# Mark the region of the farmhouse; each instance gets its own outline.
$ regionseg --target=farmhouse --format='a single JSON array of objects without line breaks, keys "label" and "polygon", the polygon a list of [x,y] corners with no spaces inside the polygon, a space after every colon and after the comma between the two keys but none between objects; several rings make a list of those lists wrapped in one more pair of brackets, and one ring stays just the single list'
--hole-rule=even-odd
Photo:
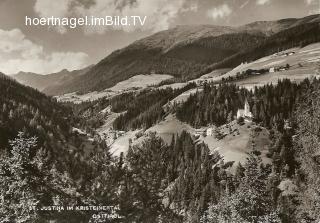
[{"label": "farmhouse", "polygon": [[195,135],[204,135],[206,133],[206,129],[202,128],[200,129],[196,129],[195,131]]},{"label": "farmhouse", "polygon": [[239,109],[237,112],[237,119],[241,118],[241,117],[248,121],[249,119],[250,121],[253,117],[252,113],[250,111],[250,106],[247,100],[245,101],[245,105],[244,109]]},{"label": "farmhouse", "polygon": [[209,136],[213,136],[216,128],[214,127],[216,126],[211,126],[213,127],[208,127],[206,131],[206,135]]},{"label": "farmhouse", "polygon": [[269,70],[269,73],[274,73],[275,71],[275,67],[271,67]]}]

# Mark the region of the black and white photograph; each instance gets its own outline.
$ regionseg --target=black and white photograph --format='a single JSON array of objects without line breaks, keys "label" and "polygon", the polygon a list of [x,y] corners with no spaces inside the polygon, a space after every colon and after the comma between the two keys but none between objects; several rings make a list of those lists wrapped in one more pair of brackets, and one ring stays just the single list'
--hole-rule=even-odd
[{"label": "black and white photograph", "polygon": [[320,0],[0,0],[0,223],[320,223]]}]

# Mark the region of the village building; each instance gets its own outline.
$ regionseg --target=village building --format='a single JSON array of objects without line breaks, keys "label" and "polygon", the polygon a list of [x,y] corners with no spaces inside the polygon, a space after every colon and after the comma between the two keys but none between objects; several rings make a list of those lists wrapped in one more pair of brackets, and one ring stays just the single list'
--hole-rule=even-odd
[{"label": "village building", "polygon": [[252,120],[253,116],[253,115],[250,110],[250,106],[247,100],[246,99],[244,109],[239,109],[237,112],[237,119],[241,118],[241,117],[245,119],[247,121]]},{"label": "village building", "polygon": [[213,125],[212,127],[208,127],[206,131],[206,135],[209,136],[213,136],[215,131],[215,127]]},{"label": "village building", "polygon": [[269,73],[274,73],[275,71],[275,67],[271,67],[269,70]]},{"label": "village building", "polygon": [[286,68],[282,67],[281,68],[280,66],[279,71],[286,71]]},{"label": "village building", "polygon": [[289,120],[285,120],[284,123],[284,129],[292,129],[291,124]]},{"label": "village building", "polygon": [[208,136],[212,136],[213,134],[213,128],[208,128],[206,131],[206,135]]},{"label": "village building", "polygon": [[202,128],[200,129],[196,129],[195,132],[196,137],[197,136],[204,135],[206,133],[206,129]]}]

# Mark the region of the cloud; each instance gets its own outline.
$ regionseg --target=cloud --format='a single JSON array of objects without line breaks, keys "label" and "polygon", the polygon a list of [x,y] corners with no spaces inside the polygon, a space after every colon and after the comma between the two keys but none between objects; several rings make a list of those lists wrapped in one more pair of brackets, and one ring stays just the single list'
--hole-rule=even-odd
[{"label": "cloud", "polygon": [[44,17],[48,17],[52,16],[57,17],[62,17],[66,15],[67,15],[69,9],[73,0],[53,0],[55,1],[49,0],[37,0],[34,6],[34,9],[36,13],[38,13],[39,16]]},{"label": "cloud", "polygon": [[50,73],[57,72],[63,69],[73,70],[82,68],[88,65],[87,63],[88,59],[88,55],[82,52],[56,52],[48,53],[44,51],[43,47],[39,45],[34,43],[26,38],[24,34],[18,29],[8,30],[10,31],[2,30],[0,28],[0,71],[7,74],[12,74],[16,73],[20,71],[32,72],[44,74]]},{"label": "cloud", "polygon": [[[37,0],[34,9],[38,15],[46,17],[55,16],[62,17],[73,16],[77,17],[84,16],[93,16],[97,17],[114,16],[147,16],[146,23],[144,26],[121,26],[116,28],[128,32],[134,31],[135,29],[157,31],[169,28],[172,23],[180,13],[197,10],[197,5],[194,1],[188,0],[129,0],[97,0],[93,1],[69,0],[66,1],[62,0],[55,1],[49,0]],[[95,32],[102,33],[110,29],[110,27],[102,26],[98,26],[94,27],[83,27],[87,33]]]},{"label": "cloud", "polygon": [[250,0],[248,0],[241,5],[238,7],[241,9],[248,5],[250,2]]},{"label": "cloud", "polygon": [[305,2],[309,5],[310,5],[317,1],[318,0],[305,0]]},{"label": "cloud", "polygon": [[20,53],[23,58],[31,57],[42,53],[43,49],[42,46],[39,46],[33,43],[29,40],[25,38],[24,34],[18,29],[14,29],[9,31],[1,30],[0,28],[0,52],[7,53]]},{"label": "cloud", "polygon": [[309,15],[315,14],[319,14],[320,12],[320,1],[318,0],[305,0],[305,4],[306,2],[308,9],[309,7]]},{"label": "cloud", "polygon": [[[53,16],[59,18],[61,18],[67,15],[71,6],[73,2],[73,0],[37,0],[34,6],[34,9],[37,14],[41,17],[49,17]],[[54,27],[58,32],[62,34],[67,32],[66,28],[62,26],[57,26],[55,27]]]},{"label": "cloud", "polygon": [[257,0],[256,3],[258,5],[263,5],[267,4],[271,2],[271,0]]},{"label": "cloud", "polygon": [[10,59],[6,61],[0,62],[0,71],[6,74],[14,74],[20,72],[18,71],[32,72],[41,74],[45,74],[57,72],[63,69],[73,70],[80,69],[86,66],[86,61],[88,57],[85,53],[62,52],[54,53],[48,55],[41,58],[39,57],[27,59],[20,59],[22,58],[14,59]]},{"label": "cloud", "polygon": [[221,18],[223,18],[230,15],[232,12],[231,8],[226,4],[222,4],[224,5],[221,5],[217,7],[211,9],[207,12],[207,16],[215,20]]}]

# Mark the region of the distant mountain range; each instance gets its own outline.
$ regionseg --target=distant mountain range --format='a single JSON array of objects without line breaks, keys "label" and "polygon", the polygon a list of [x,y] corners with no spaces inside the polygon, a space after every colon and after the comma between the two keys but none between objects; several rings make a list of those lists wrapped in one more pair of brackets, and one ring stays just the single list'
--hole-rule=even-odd
[{"label": "distant mountain range", "polygon": [[12,75],[9,75],[12,77],[20,83],[34,88],[45,93],[49,94],[49,95],[53,93],[54,95],[54,89],[61,85],[65,82],[71,81],[76,77],[80,76],[84,74],[88,71],[90,70],[91,66],[90,66],[80,70],[69,71],[66,69],[62,70],[59,72],[45,75],[29,72],[20,72],[16,74]]},{"label": "distant mountain range", "polygon": [[183,80],[194,78],[218,68],[228,68],[238,66],[241,62],[254,60],[273,53],[279,50],[320,41],[319,15],[313,15],[304,18],[296,19],[286,19],[275,21],[265,21],[252,23],[238,27],[228,27],[208,25],[180,26],[167,30],[156,33],[150,36],[137,41],[122,49],[115,51],[95,65],[80,71],[69,72],[65,71],[50,75],[42,76],[26,73],[18,74],[14,76],[20,83],[35,87],[47,94],[55,95],[73,92],[86,92],[103,90],[113,86],[117,83],[139,74],[148,74],[152,73],[172,75]]}]

